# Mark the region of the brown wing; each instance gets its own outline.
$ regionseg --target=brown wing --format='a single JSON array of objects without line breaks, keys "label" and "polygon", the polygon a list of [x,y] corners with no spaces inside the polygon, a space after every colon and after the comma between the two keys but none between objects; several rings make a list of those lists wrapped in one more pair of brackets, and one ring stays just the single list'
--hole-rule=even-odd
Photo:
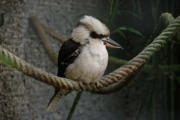
[{"label": "brown wing", "polygon": [[[61,77],[65,77],[65,73],[67,66],[73,63],[73,62],[78,56],[80,52],[81,45],[78,43],[77,43],[71,39],[68,40],[64,43],[63,44],[59,52],[58,61],[58,73],[57,75]],[[47,109],[50,110],[54,109],[57,104],[58,103],[60,98],[64,95],[68,94],[70,91],[68,90],[55,88],[55,92],[53,96],[52,97],[49,102],[48,107]]]},{"label": "brown wing", "polygon": [[68,40],[64,43],[63,44],[59,52],[58,61],[58,74],[56,75],[63,77],[65,77],[65,74],[64,74],[68,65],[72,64],[75,59],[77,58],[80,53],[80,49],[82,47],[80,47],[81,45],[73,40],[71,39]]}]

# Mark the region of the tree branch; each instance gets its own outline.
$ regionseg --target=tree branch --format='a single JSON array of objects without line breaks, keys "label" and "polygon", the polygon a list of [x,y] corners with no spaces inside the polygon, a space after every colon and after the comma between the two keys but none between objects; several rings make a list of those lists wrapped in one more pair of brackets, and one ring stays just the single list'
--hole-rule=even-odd
[{"label": "tree branch", "polygon": [[43,44],[44,47],[48,54],[49,58],[53,61],[56,66],[57,64],[57,62],[58,58],[56,54],[52,48],[49,41],[48,40],[46,36],[46,34],[43,29],[38,19],[34,16],[35,17],[31,17],[30,20],[31,20],[33,24],[32,24],[34,27],[39,38]]}]

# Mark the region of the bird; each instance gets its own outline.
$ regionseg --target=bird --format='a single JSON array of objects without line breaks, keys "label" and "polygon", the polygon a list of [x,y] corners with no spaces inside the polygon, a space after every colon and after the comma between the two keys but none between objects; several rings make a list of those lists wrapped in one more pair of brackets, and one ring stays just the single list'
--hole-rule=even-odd
[{"label": "bird", "polygon": [[[79,22],[77,25],[73,30],[71,36],[68,40],[63,43],[59,51],[58,60],[58,71],[57,76],[66,78],[71,79],[84,84],[88,84],[95,83],[99,80],[100,80],[104,73],[106,69],[108,62],[108,53],[106,47],[106,46],[112,48],[122,48],[121,45],[110,38],[110,31],[106,25],[96,18],[91,16],[85,15],[79,20]],[[54,108],[58,102],[61,97],[62,96],[70,92],[69,90],[56,88],[53,97],[51,98],[47,109],[50,110]]]}]

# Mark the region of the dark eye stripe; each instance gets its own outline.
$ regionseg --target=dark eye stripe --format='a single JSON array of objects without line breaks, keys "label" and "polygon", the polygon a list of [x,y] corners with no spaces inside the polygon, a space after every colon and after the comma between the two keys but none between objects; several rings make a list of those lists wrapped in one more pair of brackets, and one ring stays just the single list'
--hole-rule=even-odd
[{"label": "dark eye stripe", "polygon": [[97,38],[102,39],[100,38],[106,37],[108,36],[104,35],[95,33],[97,32],[92,31],[90,34],[91,37],[96,39]]}]

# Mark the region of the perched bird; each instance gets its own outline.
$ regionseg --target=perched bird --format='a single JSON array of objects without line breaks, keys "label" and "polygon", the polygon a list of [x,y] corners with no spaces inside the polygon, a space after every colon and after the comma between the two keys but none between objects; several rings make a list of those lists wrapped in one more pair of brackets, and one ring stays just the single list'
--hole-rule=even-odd
[{"label": "perched bird", "polygon": [[[122,48],[120,45],[111,39],[110,38],[110,32],[106,25],[101,22],[97,19],[91,16],[85,16],[81,19],[80,19],[79,23],[75,29],[73,29],[72,34],[70,39],[63,43],[63,44],[59,52],[58,61],[58,76],[63,77],[77,81],[87,84],[92,83],[94,83],[101,79],[104,73],[107,66],[108,60],[108,53],[106,49],[106,46],[113,48]],[[49,110],[55,107],[61,96],[69,92],[69,90],[61,89],[56,89],[54,95],[50,101],[48,108],[48,110]]]}]

